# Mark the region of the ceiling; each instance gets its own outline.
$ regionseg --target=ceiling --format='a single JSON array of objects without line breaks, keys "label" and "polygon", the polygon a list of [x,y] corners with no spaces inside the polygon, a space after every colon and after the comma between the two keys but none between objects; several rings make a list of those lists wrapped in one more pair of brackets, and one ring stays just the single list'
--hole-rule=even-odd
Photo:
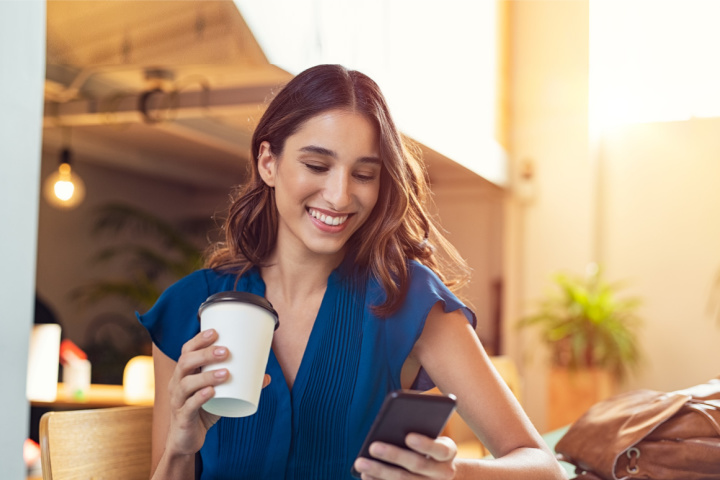
[{"label": "ceiling", "polygon": [[[56,153],[64,144],[71,143],[76,161],[100,164],[201,187],[226,188],[241,180],[246,168],[252,131],[270,96],[291,78],[290,74],[270,64],[233,2],[229,0],[140,1],[124,0],[58,1],[47,1],[47,62],[43,148],[46,153]],[[432,181],[463,181],[477,176],[465,168],[425,148]]]}]

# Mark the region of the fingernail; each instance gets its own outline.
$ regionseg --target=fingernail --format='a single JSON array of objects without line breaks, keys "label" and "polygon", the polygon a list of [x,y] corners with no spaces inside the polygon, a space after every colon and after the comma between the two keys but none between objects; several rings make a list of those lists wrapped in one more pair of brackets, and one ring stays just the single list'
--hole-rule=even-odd
[{"label": "fingernail", "polygon": [[225,354],[226,353],[226,349],[223,347],[219,347],[214,350],[214,354],[217,356],[221,356]]},{"label": "fingernail", "polygon": [[203,337],[206,338],[207,338],[211,337],[214,332],[214,330],[212,329],[208,329],[203,332]]},{"label": "fingernail", "polygon": [[227,376],[227,370],[223,369],[218,370],[214,371],[214,376],[217,378],[222,378],[226,376]]},{"label": "fingernail", "polygon": [[421,442],[420,438],[415,435],[409,434],[406,439],[406,442],[408,446],[413,447],[420,447],[422,442]]},{"label": "fingernail", "polygon": [[355,468],[359,471],[365,470],[370,467],[368,466],[370,465],[368,460],[363,458],[360,458],[356,460],[355,464]]}]

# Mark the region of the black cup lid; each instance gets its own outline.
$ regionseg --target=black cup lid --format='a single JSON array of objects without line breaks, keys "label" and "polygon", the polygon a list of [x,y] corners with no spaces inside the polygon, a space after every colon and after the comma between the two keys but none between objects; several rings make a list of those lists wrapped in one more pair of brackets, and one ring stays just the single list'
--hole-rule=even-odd
[{"label": "black cup lid", "polygon": [[198,318],[199,320],[204,309],[213,304],[226,301],[238,301],[255,305],[265,309],[272,314],[275,320],[275,329],[279,328],[279,320],[278,315],[268,300],[260,296],[248,292],[232,291],[225,291],[216,293],[207,298],[205,302],[202,303],[198,311]]}]

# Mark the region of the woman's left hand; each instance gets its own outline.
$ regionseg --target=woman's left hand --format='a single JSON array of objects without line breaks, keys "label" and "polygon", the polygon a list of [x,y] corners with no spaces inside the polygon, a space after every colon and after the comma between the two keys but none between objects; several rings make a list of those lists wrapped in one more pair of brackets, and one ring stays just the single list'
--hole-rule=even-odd
[{"label": "woman's left hand", "polygon": [[454,462],[457,451],[457,446],[449,437],[439,437],[435,439],[411,432],[406,438],[407,448],[402,448],[392,445],[379,442],[374,442],[370,447],[370,453],[373,457],[398,466],[389,465],[366,458],[360,458],[356,460],[354,465],[357,471],[362,474],[361,479],[366,480],[425,479],[453,479],[456,473]]}]

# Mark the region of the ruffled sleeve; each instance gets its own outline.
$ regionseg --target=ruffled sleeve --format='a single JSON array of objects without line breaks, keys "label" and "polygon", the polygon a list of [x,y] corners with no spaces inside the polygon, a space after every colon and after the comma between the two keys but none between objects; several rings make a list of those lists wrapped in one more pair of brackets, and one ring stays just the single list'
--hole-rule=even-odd
[{"label": "ruffled sleeve", "polygon": [[[475,328],[477,324],[476,315],[455,296],[432,270],[416,261],[411,261],[409,267],[409,287],[406,299],[401,308],[387,319],[385,326],[388,331],[389,338],[393,339],[390,344],[392,351],[387,353],[391,358],[395,358],[400,364],[404,363],[422,332],[428,315],[433,306],[438,302],[442,304],[444,312],[448,313],[459,310],[464,314],[470,324]],[[411,388],[419,390],[428,390],[436,385],[422,368]]]},{"label": "ruffled sleeve", "polygon": [[210,294],[210,289],[207,276],[208,270],[199,270],[183,278],[167,288],[148,312],[144,314],[136,313],[138,320],[148,330],[153,342],[165,355],[174,360],[178,361],[183,345],[200,331],[200,327],[197,315],[199,306],[205,301]]}]

